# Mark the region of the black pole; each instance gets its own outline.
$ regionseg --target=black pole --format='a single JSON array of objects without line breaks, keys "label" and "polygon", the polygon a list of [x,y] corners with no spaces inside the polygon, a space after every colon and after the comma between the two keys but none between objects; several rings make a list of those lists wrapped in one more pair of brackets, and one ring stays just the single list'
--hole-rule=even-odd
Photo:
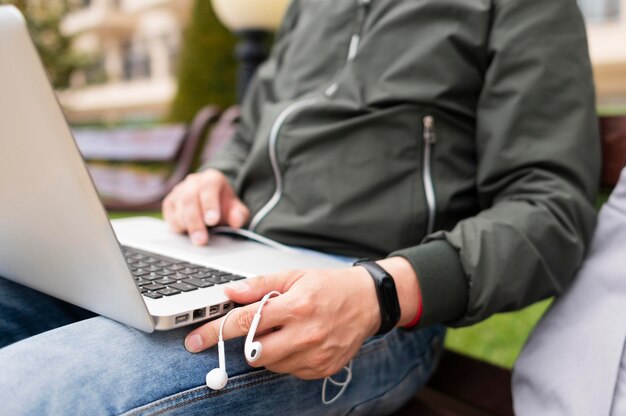
[{"label": "black pole", "polygon": [[271,33],[264,30],[249,29],[236,32],[240,40],[235,49],[235,54],[239,62],[237,82],[237,100],[240,105],[243,100],[243,98],[250,82],[259,65],[266,59],[268,54],[266,46],[266,42]]}]

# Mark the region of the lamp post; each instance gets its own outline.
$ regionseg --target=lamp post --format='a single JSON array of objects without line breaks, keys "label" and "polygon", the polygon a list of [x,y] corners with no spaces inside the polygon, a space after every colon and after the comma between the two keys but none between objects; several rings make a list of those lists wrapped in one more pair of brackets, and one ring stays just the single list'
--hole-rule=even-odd
[{"label": "lamp post", "polygon": [[241,103],[248,85],[259,64],[267,58],[265,43],[270,34],[278,28],[288,5],[289,0],[212,0],[213,6],[218,17],[223,24],[241,39],[235,50],[236,56],[240,62],[238,71],[237,88],[237,100]]}]

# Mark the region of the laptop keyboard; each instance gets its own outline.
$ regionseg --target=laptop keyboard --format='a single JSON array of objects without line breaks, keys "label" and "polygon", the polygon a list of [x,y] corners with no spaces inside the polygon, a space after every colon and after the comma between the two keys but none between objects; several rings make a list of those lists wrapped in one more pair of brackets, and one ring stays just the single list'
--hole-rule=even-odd
[{"label": "laptop keyboard", "polygon": [[141,293],[148,298],[155,299],[172,296],[191,291],[237,280],[245,279],[246,277],[186,262],[130,247],[123,246],[122,250],[135,281]]}]

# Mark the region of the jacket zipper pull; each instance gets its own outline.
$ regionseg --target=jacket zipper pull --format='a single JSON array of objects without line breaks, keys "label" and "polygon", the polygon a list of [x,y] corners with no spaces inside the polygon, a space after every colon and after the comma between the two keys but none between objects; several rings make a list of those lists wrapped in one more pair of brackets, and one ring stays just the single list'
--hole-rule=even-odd
[{"label": "jacket zipper pull", "polygon": [[423,124],[424,128],[423,135],[424,141],[429,144],[433,144],[436,143],[435,124],[434,117],[428,115],[423,118]]},{"label": "jacket zipper pull", "polygon": [[349,62],[353,60],[356,56],[359,48],[363,27],[368,10],[372,0],[357,0],[358,8],[357,21],[356,25],[355,30],[350,40],[348,55],[347,60]]}]

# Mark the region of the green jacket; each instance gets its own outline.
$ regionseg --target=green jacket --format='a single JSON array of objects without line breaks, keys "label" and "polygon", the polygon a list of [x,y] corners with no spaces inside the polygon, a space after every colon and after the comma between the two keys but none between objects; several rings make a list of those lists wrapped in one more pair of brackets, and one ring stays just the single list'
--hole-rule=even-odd
[{"label": "green jacket", "polygon": [[456,326],[474,323],[497,312],[516,309],[563,291],[580,264],[595,223],[594,201],[599,175],[599,147],[593,85],[583,20],[574,0],[293,0],[269,60],[261,66],[243,105],[243,115],[235,136],[209,165],[224,172],[253,214],[248,228],[279,241],[345,255],[375,257],[401,255],[410,260],[418,275],[424,302],[423,326],[437,321]]}]

